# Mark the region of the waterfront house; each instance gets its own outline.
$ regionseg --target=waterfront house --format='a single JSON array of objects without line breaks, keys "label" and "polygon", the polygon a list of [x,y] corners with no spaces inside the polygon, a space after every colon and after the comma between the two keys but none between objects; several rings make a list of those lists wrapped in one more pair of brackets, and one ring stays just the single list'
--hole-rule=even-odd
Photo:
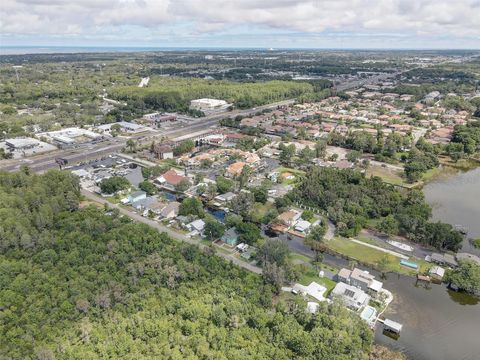
[{"label": "waterfront house", "polygon": [[156,179],[156,182],[168,188],[172,189],[176,188],[174,187],[184,181],[188,181],[188,178],[184,176],[179,175],[175,170],[171,169],[166,172],[160,176]]},{"label": "waterfront house", "polygon": [[331,293],[331,298],[338,298],[343,301],[346,306],[356,311],[368,304],[370,298],[369,295],[359,288],[339,281]]},{"label": "waterfront house", "polygon": [[385,319],[384,322],[384,330],[393,332],[394,333],[399,334],[401,331],[403,327],[403,325],[397,322],[393,321],[389,319]]},{"label": "waterfront house", "polygon": [[302,213],[296,210],[292,209],[291,210],[284,212],[283,213],[279,215],[277,219],[282,223],[290,227],[294,225],[300,218]]},{"label": "waterfront house", "polygon": [[168,203],[162,210],[161,210],[159,214],[162,218],[171,219],[177,217],[179,212],[180,203],[175,201]]},{"label": "waterfront house", "polygon": [[356,268],[351,271],[345,268],[340,270],[337,276],[338,281],[354,286],[363,290],[364,291],[369,291],[378,292],[383,288],[383,283],[379,281],[375,280],[375,277],[367,272],[360,269]]},{"label": "waterfront house", "polygon": [[442,280],[444,276],[445,272],[445,269],[439,266],[435,265],[429,271],[429,275],[433,278],[437,279],[438,280]]},{"label": "waterfront house", "polygon": [[453,255],[445,253],[446,254],[436,253],[432,253],[431,257],[431,261],[437,264],[442,265],[447,265],[451,267],[455,267],[459,265],[458,264]]}]

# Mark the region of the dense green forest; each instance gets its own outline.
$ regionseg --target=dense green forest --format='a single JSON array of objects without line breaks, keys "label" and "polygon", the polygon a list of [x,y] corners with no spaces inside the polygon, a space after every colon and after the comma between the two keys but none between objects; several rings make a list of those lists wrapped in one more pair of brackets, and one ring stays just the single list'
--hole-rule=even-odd
[{"label": "dense green forest", "polygon": [[462,241],[462,236],[448,224],[428,222],[431,216],[431,207],[425,202],[423,193],[419,190],[401,191],[392,186],[385,183],[378,177],[369,178],[356,170],[340,170],[332,168],[318,167],[311,167],[301,179],[298,185],[288,196],[293,202],[301,202],[306,205],[318,207],[325,210],[330,218],[335,222],[341,235],[348,236],[354,236],[373,219],[384,219],[388,217],[389,221],[395,223],[390,227],[398,230],[396,232],[409,238],[414,241],[441,249],[458,250]]},{"label": "dense green forest", "polygon": [[307,93],[313,93],[314,85],[305,82],[281,81],[239,83],[224,81],[216,81],[193,78],[157,77],[152,79],[147,88],[129,87],[119,87],[112,90],[112,97],[124,101],[143,101],[148,108],[159,110],[184,110],[189,107],[190,100],[207,97],[225,100],[241,108],[246,108],[282,100],[294,98]]},{"label": "dense green forest", "polygon": [[86,359],[108,358],[117,359],[293,359],[366,359],[371,348],[373,334],[362,321],[339,304],[323,304],[316,315],[307,314],[303,299],[274,301],[272,289],[261,278],[191,245],[177,243],[146,225],[137,224],[113,211],[109,212],[91,205],[79,207],[79,193],[78,180],[70,174],[56,170],[42,175],[32,175],[25,171],[16,173],[0,173],[0,334],[0,357],[16,359]]}]

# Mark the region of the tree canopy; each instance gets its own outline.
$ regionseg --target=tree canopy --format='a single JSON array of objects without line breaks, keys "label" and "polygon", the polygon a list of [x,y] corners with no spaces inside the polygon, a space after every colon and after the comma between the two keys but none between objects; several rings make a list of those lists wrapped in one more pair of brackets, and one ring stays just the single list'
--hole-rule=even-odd
[{"label": "tree canopy", "polygon": [[129,181],[125,178],[120,176],[115,176],[101,180],[100,187],[102,193],[107,194],[113,194],[121,190],[129,189],[130,185]]},{"label": "tree canopy", "polygon": [[417,190],[403,192],[390,185],[386,184],[378,177],[368,178],[360,172],[351,169],[341,170],[331,168],[311,167],[304,176],[302,176],[298,185],[287,197],[292,201],[299,201],[308,206],[321,208],[327,211],[329,218],[336,224],[340,234],[346,236],[354,236],[364,227],[369,219],[382,219],[380,228],[393,234],[399,233],[415,241],[441,249],[458,250],[462,241],[461,235],[451,225],[440,223],[429,223],[431,212],[430,206],[426,203],[422,192]]},{"label": "tree canopy", "polygon": [[[78,179],[64,172],[50,171],[43,175],[10,174],[0,173],[0,218],[1,240],[0,267],[0,301],[2,308],[2,321],[0,341],[0,355],[7,358],[39,359],[134,358],[213,358],[242,359],[246,358],[307,359],[367,359],[371,347],[373,335],[364,322],[339,304],[323,304],[315,315],[305,312],[305,304],[291,308],[272,304],[273,288],[260,277],[239,268],[216,256],[208,256],[195,246],[177,243],[147,225],[135,223],[114,213],[107,216],[103,209],[93,206],[79,208]],[[282,251],[271,251],[265,258],[282,263]]]}]

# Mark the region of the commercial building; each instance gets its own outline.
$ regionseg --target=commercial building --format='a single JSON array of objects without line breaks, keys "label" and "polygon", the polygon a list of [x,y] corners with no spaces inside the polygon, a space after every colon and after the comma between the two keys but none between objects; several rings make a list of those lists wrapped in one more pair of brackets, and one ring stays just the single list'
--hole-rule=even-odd
[{"label": "commercial building", "polygon": [[207,98],[204,98],[200,99],[192,100],[190,104],[190,108],[193,109],[201,111],[209,111],[223,109],[227,108],[229,104],[226,101],[222,100],[213,99]]},{"label": "commercial building", "polygon": [[10,149],[15,150],[19,150],[30,149],[36,147],[40,145],[40,143],[38,140],[30,138],[14,138],[12,139],[7,139],[6,138],[5,143]]},{"label": "commercial building", "polygon": [[61,130],[42,133],[37,134],[37,137],[45,137],[51,140],[51,141],[60,145],[66,145],[79,144],[101,139],[103,135],[81,128],[72,127],[70,128],[65,128]]},{"label": "commercial building", "polygon": [[143,115],[143,119],[151,123],[158,124],[166,122],[173,122],[177,120],[177,114],[163,113],[156,112],[156,113],[147,114]]},{"label": "commercial building", "polygon": [[97,126],[96,129],[106,132],[111,132],[111,130],[112,126],[116,125],[120,126],[121,130],[121,131],[125,132],[136,133],[141,132],[146,130],[145,126],[138,124],[130,122],[125,121],[122,121],[118,122],[106,124],[105,124]]}]

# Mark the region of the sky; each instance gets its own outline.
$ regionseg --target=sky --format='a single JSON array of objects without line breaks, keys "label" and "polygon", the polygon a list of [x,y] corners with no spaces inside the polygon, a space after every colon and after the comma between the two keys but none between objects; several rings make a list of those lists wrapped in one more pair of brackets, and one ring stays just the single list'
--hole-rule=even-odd
[{"label": "sky", "polygon": [[328,48],[443,49],[480,49],[480,0],[144,0],[1,0],[0,13],[0,46],[56,46],[147,47],[265,48]]}]

